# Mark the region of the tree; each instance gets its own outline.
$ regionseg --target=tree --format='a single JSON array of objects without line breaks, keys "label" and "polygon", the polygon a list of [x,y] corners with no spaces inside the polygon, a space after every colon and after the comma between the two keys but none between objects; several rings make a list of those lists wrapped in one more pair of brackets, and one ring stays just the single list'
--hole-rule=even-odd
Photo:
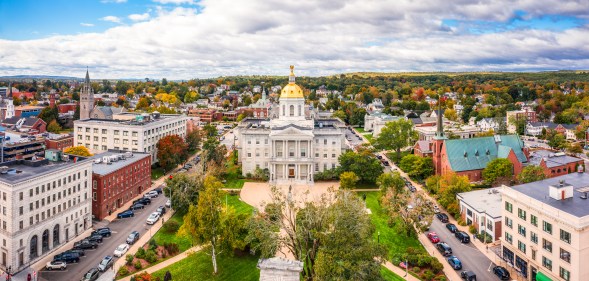
[{"label": "tree", "polygon": [[213,273],[216,274],[218,270],[217,265],[217,256],[227,249],[236,248],[245,246],[244,242],[239,240],[247,225],[247,218],[242,215],[238,215],[231,206],[223,209],[223,206],[220,189],[224,186],[219,180],[209,175],[205,177],[202,192],[200,192],[197,205],[190,205],[188,212],[184,217],[184,223],[179,230],[179,234],[183,236],[188,236],[198,243],[209,243],[207,249],[211,257],[213,268]]},{"label": "tree", "polygon": [[345,189],[351,189],[355,188],[357,181],[358,183],[359,178],[354,172],[348,171],[350,172],[344,172],[340,174],[340,188]]},{"label": "tree", "polygon": [[542,167],[534,165],[528,165],[522,169],[522,171],[517,177],[519,182],[522,183],[526,183],[538,181],[542,180],[546,178],[546,175],[544,174],[544,170]]},{"label": "tree", "polygon": [[452,109],[446,109],[444,112],[444,117],[448,119],[448,120],[455,121],[459,118],[458,117],[456,110]]},{"label": "tree", "polygon": [[421,157],[413,154],[409,154],[404,156],[399,163],[399,167],[411,177],[420,180],[422,180],[432,175],[434,172],[433,160],[429,157]]},{"label": "tree", "polygon": [[189,151],[193,152],[197,150],[200,144],[201,138],[200,130],[196,129],[191,131],[186,135],[186,141],[188,148]]},{"label": "tree", "polygon": [[330,226],[330,231],[325,232],[322,244],[319,249],[313,270],[317,280],[382,280],[380,269],[381,257],[385,255],[385,249],[374,240],[374,228],[371,223],[370,216],[366,213],[364,202],[356,195],[348,191],[339,191],[335,198],[335,202],[327,209],[326,224]]},{"label": "tree", "polygon": [[417,139],[417,133],[413,129],[413,124],[410,120],[400,119],[399,120],[386,123],[384,128],[381,131],[379,135],[376,139],[374,143],[377,148],[389,150],[393,149],[396,151],[397,161],[399,161],[401,157],[401,149],[411,145],[414,140]]},{"label": "tree", "polygon": [[78,103],[76,106],[76,107],[73,118],[75,120],[79,120],[80,118],[80,107]]},{"label": "tree", "polygon": [[54,118],[47,126],[47,131],[54,133],[59,133],[62,129],[62,127],[58,124],[56,120]]},{"label": "tree", "polygon": [[564,136],[562,134],[558,133],[551,129],[550,133],[548,133],[547,137],[548,141],[548,145],[554,149],[560,149],[564,148],[566,144],[566,140]]},{"label": "tree", "polygon": [[89,150],[84,146],[73,146],[75,147],[71,147],[64,149],[64,153],[74,155],[86,157],[92,156],[94,154],[91,154]]},{"label": "tree", "polygon": [[44,108],[43,109],[39,114],[38,117],[44,121],[48,124],[50,124],[52,120],[57,120],[59,116],[59,114],[56,106],[48,106]]},{"label": "tree", "polygon": [[403,179],[398,171],[395,171],[391,173],[384,173],[379,176],[376,182],[379,187],[382,191],[384,194],[389,188],[393,188],[397,191],[395,192],[399,192],[405,187],[405,183]]},{"label": "tree", "polygon": [[215,126],[209,123],[210,124],[206,124],[203,128],[204,133],[207,138],[215,137],[217,134],[217,130]]},{"label": "tree", "polygon": [[482,172],[482,176],[485,181],[489,184],[493,185],[497,183],[502,182],[509,181],[513,175],[513,165],[508,159],[504,158],[496,158],[489,162],[486,167]]},{"label": "tree", "polygon": [[573,154],[578,154],[583,153],[583,149],[579,143],[573,143],[569,145],[566,145],[567,152]]},{"label": "tree", "polygon": [[227,149],[225,145],[221,145],[217,139],[218,138],[208,138],[203,145],[203,151],[204,159],[207,163],[212,162],[217,165],[221,165],[224,160],[227,153]]},{"label": "tree", "polygon": [[383,169],[378,159],[377,159],[368,151],[361,151],[357,153],[352,151],[348,151],[342,154],[341,154],[338,160],[340,165],[337,169],[340,174],[347,171],[353,172],[360,177],[360,181],[367,183],[375,183],[376,179],[383,173]]},{"label": "tree", "polygon": [[199,193],[202,189],[203,183],[201,177],[197,177],[183,173],[177,173],[165,180],[166,186],[163,191],[166,196],[170,199],[173,209],[180,214],[187,214],[190,204],[196,204],[198,201],[198,197]]},{"label": "tree", "polygon": [[187,156],[188,149],[187,145],[181,137],[177,135],[170,135],[164,137],[158,141],[157,146],[157,158],[160,164],[165,170],[169,171],[176,167],[179,164],[186,160]]},{"label": "tree", "polygon": [[459,176],[454,173],[445,173],[440,179],[438,183],[439,186],[438,191],[438,202],[446,208],[451,204],[456,203],[456,194],[469,191],[472,189],[471,185],[467,176]]}]

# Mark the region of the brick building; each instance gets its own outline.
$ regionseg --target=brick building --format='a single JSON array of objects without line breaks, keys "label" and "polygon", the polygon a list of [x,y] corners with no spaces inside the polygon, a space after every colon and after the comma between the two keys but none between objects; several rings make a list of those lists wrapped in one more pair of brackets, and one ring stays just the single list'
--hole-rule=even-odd
[{"label": "brick building", "polygon": [[74,143],[74,138],[73,134],[55,134],[49,133],[45,140],[45,144],[47,149],[53,149],[62,150],[62,151],[66,148],[72,147]]},{"label": "brick building", "polygon": [[530,155],[530,164],[536,165],[542,167],[547,178],[550,178],[576,172],[579,166],[583,166],[584,168],[584,163],[583,159],[576,157],[567,155],[561,152],[554,152],[547,150],[534,150]]},{"label": "brick building", "polygon": [[108,151],[94,156],[92,179],[92,214],[94,219],[100,220],[112,213],[117,212],[117,209],[151,186],[151,158],[149,153],[127,152],[120,152],[117,150],[108,150]]},{"label": "brick building", "polygon": [[200,121],[209,123],[214,121],[218,121],[222,120],[223,114],[222,112],[217,112],[217,111],[213,109],[208,109],[197,108],[193,109],[189,109],[189,116],[193,116],[201,118],[200,119]]}]

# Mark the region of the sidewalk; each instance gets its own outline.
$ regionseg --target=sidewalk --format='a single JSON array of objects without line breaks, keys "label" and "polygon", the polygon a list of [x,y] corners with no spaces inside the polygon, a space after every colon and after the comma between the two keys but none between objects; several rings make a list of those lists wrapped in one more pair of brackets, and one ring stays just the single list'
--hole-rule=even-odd
[{"label": "sidewalk", "polygon": [[[185,258],[189,256],[191,254],[199,251],[202,249],[202,245],[198,245],[200,246],[195,246],[169,259],[155,265],[147,268],[136,273],[136,274],[142,272],[152,273],[159,270],[164,268]],[[119,280],[123,281],[129,281],[132,275],[121,279]],[[118,263],[118,260],[116,265],[115,263],[115,268]],[[122,264],[124,264],[124,258]]]},{"label": "sidewalk", "polygon": [[394,265],[388,261],[385,260],[385,261],[382,265],[388,269],[406,280],[411,281],[420,281],[419,279],[410,274],[407,274],[407,276],[405,276],[406,274],[405,270],[401,268]]}]

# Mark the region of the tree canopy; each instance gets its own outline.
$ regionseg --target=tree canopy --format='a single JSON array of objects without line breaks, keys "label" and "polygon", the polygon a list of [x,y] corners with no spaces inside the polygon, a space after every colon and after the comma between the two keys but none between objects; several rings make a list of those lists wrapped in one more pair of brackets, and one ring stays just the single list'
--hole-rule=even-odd
[{"label": "tree canopy", "polygon": [[402,149],[413,144],[413,143],[417,138],[417,133],[413,129],[413,124],[410,120],[400,119],[398,120],[389,122],[385,124],[380,133],[374,142],[375,147],[380,149],[391,150],[395,150],[397,157],[396,156],[398,162],[401,157],[401,149]]},{"label": "tree canopy", "polygon": [[544,169],[542,167],[535,165],[529,165],[525,167],[524,167],[522,171],[517,177],[518,181],[522,183],[527,183],[542,180],[546,178],[546,177],[544,173]]},{"label": "tree canopy", "polygon": [[489,184],[493,185],[499,183],[505,183],[509,181],[513,175],[513,165],[508,159],[504,158],[496,158],[489,162],[486,167],[482,172],[482,176],[485,181]]},{"label": "tree canopy", "polygon": [[360,178],[360,181],[367,183],[375,183],[376,179],[383,173],[383,168],[380,163],[379,160],[367,151],[362,151],[357,153],[352,151],[348,151],[340,155],[339,162],[340,166],[337,168],[340,174],[344,172],[352,172]]},{"label": "tree canopy", "polygon": [[157,144],[157,158],[160,164],[165,170],[169,171],[176,167],[179,164],[186,160],[188,154],[188,149],[187,145],[184,140],[180,136],[176,135],[168,135],[159,140]]},{"label": "tree canopy", "polygon": [[86,157],[92,156],[94,154],[91,154],[89,150],[84,146],[73,146],[75,147],[71,147],[64,149],[64,153],[74,155]]}]

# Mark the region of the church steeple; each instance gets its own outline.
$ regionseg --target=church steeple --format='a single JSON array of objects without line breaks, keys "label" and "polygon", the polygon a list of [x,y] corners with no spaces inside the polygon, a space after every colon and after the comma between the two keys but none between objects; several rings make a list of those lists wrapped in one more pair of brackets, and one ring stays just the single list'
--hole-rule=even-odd
[{"label": "church steeple", "polygon": [[441,106],[441,98],[439,97],[438,101],[437,120],[437,130],[435,136],[436,139],[446,139],[444,133],[443,126],[443,122]]},{"label": "church steeple", "polygon": [[88,67],[87,70],[85,78],[85,83],[86,85],[90,85],[90,81]]},{"label": "church steeple", "polygon": [[94,107],[94,92],[90,80],[88,68],[85,77],[84,83],[81,88],[80,95],[80,119],[82,120],[91,118],[92,111]]}]

